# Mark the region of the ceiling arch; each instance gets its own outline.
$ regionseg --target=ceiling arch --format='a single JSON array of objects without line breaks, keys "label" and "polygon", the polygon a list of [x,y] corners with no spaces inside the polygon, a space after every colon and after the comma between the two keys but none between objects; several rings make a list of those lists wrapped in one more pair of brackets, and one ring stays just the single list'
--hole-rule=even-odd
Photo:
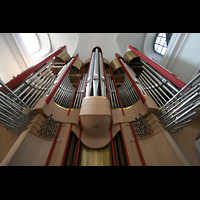
[{"label": "ceiling arch", "polygon": [[72,56],[78,53],[79,54],[79,58],[84,62],[90,57],[92,49],[96,46],[100,46],[103,52],[103,56],[110,62],[115,58],[115,53],[119,53],[123,56],[126,53],[128,45],[131,45],[135,47],[140,51],[142,52],[146,33],[49,33],[49,36],[51,41],[52,51],[63,45],[66,45],[68,53]]},{"label": "ceiling arch", "polygon": [[122,56],[127,52],[127,48],[129,44],[130,45],[136,48],[141,52],[143,52],[144,41],[146,36],[146,33],[117,33],[116,38],[116,43],[118,48],[121,55]]},{"label": "ceiling arch", "polygon": [[117,46],[115,41],[115,37],[116,33],[78,33],[79,39],[77,46],[75,50],[74,54],[79,53],[79,57],[83,62],[91,56],[91,52],[94,47],[96,46],[100,46],[103,52],[103,56],[110,62],[115,58],[115,53],[118,53]]},{"label": "ceiling arch", "polygon": [[66,45],[67,49],[67,50],[71,57],[73,55],[79,40],[79,37],[77,33],[49,33],[49,35],[51,42],[52,51],[56,50],[58,48],[63,45]]}]

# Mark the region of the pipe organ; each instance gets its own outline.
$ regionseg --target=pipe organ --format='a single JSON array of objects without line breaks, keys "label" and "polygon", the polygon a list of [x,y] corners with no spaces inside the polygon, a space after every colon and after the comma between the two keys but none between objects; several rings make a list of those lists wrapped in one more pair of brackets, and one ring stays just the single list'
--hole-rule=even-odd
[{"label": "pipe organ", "polygon": [[59,165],[63,166],[106,165],[118,166],[153,165],[190,165],[187,154],[178,146],[173,137],[187,126],[198,113],[200,106],[199,89],[200,73],[186,84],[164,68],[142,54],[135,47],[129,46],[130,51],[126,52],[124,56],[117,54],[115,59],[110,62],[103,56],[103,51],[98,45],[91,50],[91,56],[84,63],[76,56],[70,57],[65,46],[62,46],[38,63],[32,66],[14,78],[6,84],[0,79],[0,120],[1,126],[12,134],[16,135],[18,139],[2,160],[1,165],[43,165],[48,166]]}]

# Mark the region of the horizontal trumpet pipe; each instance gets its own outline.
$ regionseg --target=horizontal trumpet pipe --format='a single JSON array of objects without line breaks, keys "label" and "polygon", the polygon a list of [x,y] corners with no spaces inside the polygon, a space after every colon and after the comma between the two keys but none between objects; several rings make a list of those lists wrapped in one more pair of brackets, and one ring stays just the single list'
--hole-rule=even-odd
[{"label": "horizontal trumpet pipe", "polygon": [[178,117],[173,121],[167,125],[166,124],[165,128],[169,127],[178,120],[183,117],[191,111],[196,108],[200,105],[200,102],[198,102],[198,103],[189,109]]},{"label": "horizontal trumpet pipe", "polygon": [[159,111],[159,112],[155,113],[158,114],[160,112],[162,112],[162,111],[170,106],[172,106],[170,105],[174,102],[171,100],[175,100],[175,98],[177,98],[180,94],[182,97],[182,93],[185,92],[183,91],[188,92],[188,91],[189,90],[185,91],[188,87],[190,87],[191,84],[195,82],[199,77],[200,79],[200,73],[198,74],[191,80],[178,92],[162,107]]}]

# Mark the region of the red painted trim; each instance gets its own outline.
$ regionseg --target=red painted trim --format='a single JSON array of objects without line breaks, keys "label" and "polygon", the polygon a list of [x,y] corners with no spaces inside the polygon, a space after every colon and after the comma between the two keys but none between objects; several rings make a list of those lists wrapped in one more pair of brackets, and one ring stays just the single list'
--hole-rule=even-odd
[{"label": "red painted trim", "polygon": [[135,54],[141,58],[146,62],[160,73],[175,85],[179,88],[181,88],[185,86],[186,84],[175,76],[169,72],[153,61],[151,60],[147,57],[135,49],[131,46],[129,44],[129,49]]},{"label": "red painted trim", "polygon": [[130,122],[131,129],[135,140],[136,144],[140,157],[140,158],[142,162],[143,166],[146,166],[146,164],[141,150],[137,137],[133,127],[132,122]]},{"label": "red painted trim", "polygon": [[9,89],[12,89],[18,85],[26,78],[41,67],[43,65],[51,59],[62,51],[66,48],[66,45],[62,46],[50,54],[48,56],[38,63],[34,65],[33,65],[24,71],[16,77],[8,82],[8,83],[5,84],[11,88]]},{"label": "red painted trim", "polygon": [[112,127],[113,121],[111,121],[110,127],[110,131],[111,143],[112,155],[113,161],[113,165],[116,166],[116,163],[115,154],[113,140],[112,131]]},{"label": "red painted trim", "polygon": [[48,105],[49,103],[53,97],[60,85],[67,74],[71,68],[73,64],[78,56],[78,55],[77,53],[75,57],[66,70],[63,74],[59,81],[58,81],[48,96],[45,100],[45,101]]},{"label": "red painted trim", "polygon": [[47,159],[45,165],[46,166],[48,166],[53,152],[57,139],[60,132],[62,125],[62,121],[59,126],[55,137],[52,145]]},{"label": "red painted trim", "polygon": [[81,137],[82,133],[82,129],[80,129],[79,139],[78,144],[77,153],[76,155],[75,166],[79,165],[78,164],[79,155],[80,147]]},{"label": "red painted trim", "polygon": [[[126,145],[124,138],[123,131],[121,125],[121,123],[119,123],[121,132],[122,140],[125,151],[126,159],[129,167],[130,165],[130,160],[129,159],[127,150]],[[112,69],[110,65],[110,64],[109,62],[109,66],[110,68],[111,74],[115,87],[116,92],[117,94],[121,109],[123,115],[125,115],[121,101],[120,96],[119,98],[119,93],[117,88],[113,74]]]},{"label": "red painted trim", "polygon": [[102,59],[104,68],[104,74],[106,85],[107,94],[109,102],[111,114],[111,119],[110,130],[111,144],[112,153],[113,161],[113,165],[116,166],[116,163],[115,154],[113,140],[112,131],[113,117],[112,113],[112,109],[109,95],[107,80],[106,74],[104,61],[103,58],[103,53],[101,52]]},{"label": "red painted trim", "polygon": [[67,141],[65,147],[65,148],[62,159],[61,164],[62,167],[64,164],[67,151],[69,143],[69,140],[71,135],[72,125],[74,124],[71,124],[68,136]]},{"label": "red painted trim", "polygon": [[73,98],[69,109],[67,117],[68,115],[69,117],[70,112],[74,102],[75,96],[76,98],[76,93],[78,89],[82,75],[85,65],[85,62],[84,65],[83,65],[81,73],[79,78],[78,83],[76,87],[76,90],[75,90]]},{"label": "red painted trim", "polygon": [[[71,109],[73,105],[74,100],[76,95],[77,89],[78,91],[79,84],[81,79],[85,64],[84,64],[82,68],[82,70],[79,78],[78,83],[76,87],[76,90],[75,90],[73,98],[69,109],[67,117],[68,116],[69,116]],[[65,148],[61,164],[62,167],[64,164],[65,159],[69,143],[69,140],[71,135],[72,125],[74,124],[71,124],[68,137]]]},{"label": "red painted trim", "polygon": [[[75,163],[75,166],[79,165],[78,164],[79,155],[80,147],[81,137],[82,133],[82,129],[80,121],[80,113],[79,111],[79,116],[78,121],[80,129],[79,139],[77,151]],[[91,54],[90,63],[87,74],[85,85],[84,91],[82,99],[84,98],[86,89],[87,81],[88,77],[88,73],[90,68],[91,63],[92,53]]]},{"label": "red painted trim", "polygon": [[106,85],[107,94],[109,101],[110,108],[111,114],[111,123],[113,120],[112,109],[110,99],[108,88],[107,79],[106,75],[105,66],[103,59],[103,53],[101,53],[102,57],[103,64],[104,68],[104,74]]},{"label": "red painted trim", "polygon": [[117,93],[117,95],[119,102],[122,112],[123,116],[124,114],[125,116],[123,108],[120,97],[119,98],[119,93],[117,88],[113,74],[112,69],[110,65],[110,62],[109,65],[111,73],[112,78],[114,83],[115,89]]},{"label": "red painted trim", "polygon": [[117,54],[116,55],[116,56],[118,60],[123,68],[132,84],[140,98],[143,103],[144,104],[146,100],[146,99],[140,90],[135,82],[132,78],[128,71]]},{"label": "red painted trim", "polygon": [[[91,62],[92,54],[91,52],[90,64],[88,68],[87,76],[86,79],[84,91],[82,100],[85,96],[86,88],[87,84],[88,74],[90,68]],[[80,113],[79,112],[79,114],[80,114]]]},{"label": "red painted trim", "polygon": [[128,154],[125,142],[123,131],[121,125],[121,123],[119,123],[121,132],[122,140],[125,152],[126,158],[128,165],[129,167],[130,165],[130,161],[128,155]]},{"label": "red painted trim", "polygon": [[[145,98],[137,86],[135,82],[132,78],[127,70],[121,61],[117,54],[116,55],[116,56],[126,73],[127,74],[135,89],[143,103],[143,105],[146,100]],[[146,165],[141,149],[136,135],[133,127],[132,122],[130,122],[131,129],[136,142],[136,145],[141,159],[143,166],[147,166]],[[120,123],[120,126],[122,138],[124,145],[127,158],[128,158],[128,155],[127,150],[125,145],[124,136],[123,138],[123,133],[122,128]],[[129,159],[127,159],[129,163],[130,166],[130,162]]]}]

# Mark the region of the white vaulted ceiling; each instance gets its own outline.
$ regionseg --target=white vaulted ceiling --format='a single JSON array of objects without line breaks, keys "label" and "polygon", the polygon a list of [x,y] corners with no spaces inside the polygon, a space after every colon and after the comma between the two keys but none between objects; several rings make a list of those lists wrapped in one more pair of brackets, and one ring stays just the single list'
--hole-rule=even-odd
[{"label": "white vaulted ceiling", "polygon": [[96,46],[100,46],[103,52],[103,56],[110,62],[115,58],[115,53],[119,53],[122,57],[126,52],[129,44],[137,48],[141,51],[143,50],[144,38],[145,33],[139,34],[141,33],[37,33],[40,43],[40,50],[36,53],[30,56],[21,38],[19,33],[0,33],[0,77],[4,82],[8,82],[13,76],[15,76],[32,65],[38,63],[43,59],[49,54],[61,46],[66,45],[67,50],[71,57],[76,55],[78,53],[80,58],[84,63],[89,57],[90,59],[92,49]]},{"label": "white vaulted ceiling", "polygon": [[188,82],[193,77],[200,71],[200,62],[199,57],[200,47],[199,43],[200,39],[200,33],[173,33],[172,37],[167,50],[164,56],[159,54],[154,51],[154,44],[157,33],[37,33],[40,41],[40,51],[30,56],[27,51],[22,41],[19,36],[19,33],[0,33],[0,77],[4,82],[8,82],[13,76],[15,76],[32,65],[37,63],[43,59],[49,54],[61,46],[66,45],[67,50],[71,57],[76,55],[78,53],[83,63],[89,58],[90,58],[92,49],[96,46],[100,46],[103,52],[103,56],[110,62],[115,58],[115,53],[119,53],[122,57],[127,51],[128,44],[138,49],[142,53],[151,59],[160,64],[164,67],[169,70],[177,76],[181,78],[184,82]]},{"label": "white vaulted ceiling", "polygon": [[71,55],[73,54],[78,42],[78,38],[79,38],[77,33],[49,33],[50,40],[51,44],[52,50],[53,51],[60,47],[61,46],[66,45],[68,53]]},{"label": "white vaulted ceiling", "polygon": [[118,33],[116,37],[116,42],[120,52],[123,54],[122,57],[127,51],[127,46],[130,45],[135,47],[141,52],[143,52],[143,47],[146,34],[147,33]]},{"label": "white vaulted ceiling", "polygon": [[70,56],[74,55],[78,53],[80,58],[83,62],[91,56],[91,52],[94,46],[100,46],[103,52],[103,56],[110,62],[115,58],[115,53],[119,53],[123,56],[126,52],[127,51],[127,47],[129,44],[132,45],[137,48],[141,51],[143,51],[144,38],[145,38],[146,33],[49,33],[50,41],[51,39],[52,51],[53,51],[62,45],[66,45],[67,46],[67,50],[70,55]]},{"label": "white vaulted ceiling", "polygon": [[76,55],[78,53],[80,58],[84,63],[91,55],[92,48],[96,46],[100,46],[103,52],[103,56],[110,62],[115,58],[115,53],[119,53],[122,57],[127,51],[128,44],[138,49],[142,53],[172,72],[177,76],[181,78],[185,82],[187,82],[200,71],[200,63],[198,54],[200,49],[198,41],[199,41],[200,35],[198,32],[197,34],[191,33],[190,34],[184,33],[174,33],[172,37],[172,41],[169,45],[169,47],[166,52],[166,55],[162,56],[154,51],[154,43],[157,33],[49,33],[49,35],[53,51],[62,45],[66,45],[70,56]]},{"label": "white vaulted ceiling", "polygon": [[115,40],[115,37],[116,33],[78,33],[79,39],[75,52],[75,53],[79,53],[79,55],[80,59],[84,62],[85,60],[91,56],[91,52],[94,47],[96,46],[100,46],[103,52],[103,56],[111,62],[114,57],[115,52],[118,52]]}]

